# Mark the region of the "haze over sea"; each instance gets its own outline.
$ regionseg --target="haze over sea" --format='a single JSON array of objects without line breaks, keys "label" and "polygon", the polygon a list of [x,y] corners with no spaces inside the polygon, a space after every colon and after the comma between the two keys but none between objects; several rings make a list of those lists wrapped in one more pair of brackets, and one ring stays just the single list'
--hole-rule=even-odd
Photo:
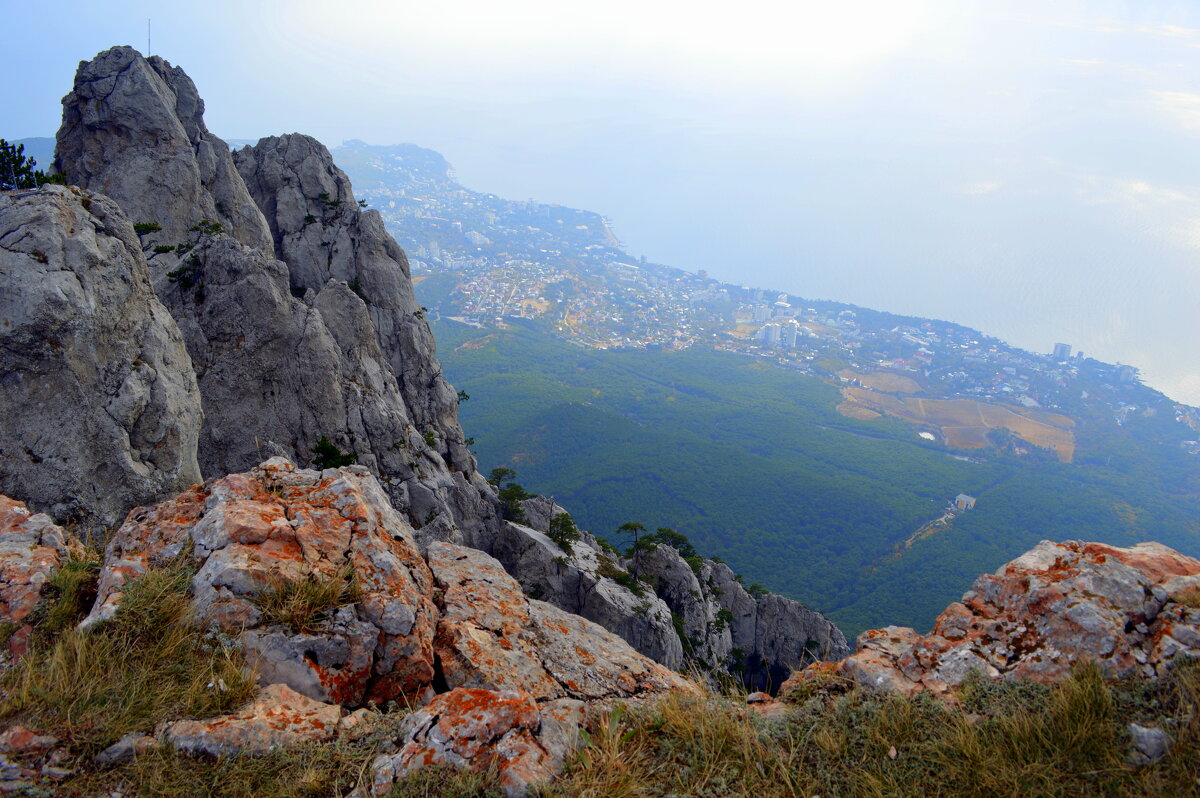
[{"label": "haze over sea", "polygon": [[213,109],[206,122],[219,136],[251,139],[275,133],[278,118],[333,145],[351,137],[377,143],[413,142],[443,152],[468,187],[606,213],[632,254],[735,282],[960,322],[1038,352],[1064,341],[1101,359],[1138,365],[1146,382],[1183,401],[1200,405],[1200,267],[1200,2],[972,2],[968,0],[798,3],[611,2],[588,4],[519,0],[504,3],[218,2],[182,7],[156,2],[4,4],[9,35],[0,53],[5,82],[0,137],[51,136],[60,121],[57,101],[80,59],[121,41],[146,50],[146,21],[152,18],[150,51],[186,67]]}]

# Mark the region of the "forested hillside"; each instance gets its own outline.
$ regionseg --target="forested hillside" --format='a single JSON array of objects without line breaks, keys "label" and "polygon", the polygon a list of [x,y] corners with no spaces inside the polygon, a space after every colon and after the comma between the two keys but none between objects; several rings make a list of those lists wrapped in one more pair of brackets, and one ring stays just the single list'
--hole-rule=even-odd
[{"label": "forested hillside", "polygon": [[[627,521],[677,529],[692,539],[700,553],[722,557],[746,578],[830,614],[848,634],[888,623],[928,628],[939,611],[963,592],[978,573],[994,569],[1042,539],[1079,538],[1125,544],[1152,538],[1191,554],[1200,554],[1200,479],[1194,457],[1145,440],[1137,425],[1160,423],[1149,418],[1121,428],[1082,425],[1075,464],[988,450],[966,459],[916,435],[913,427],[896,420],[857,421],[836,413],[839,391],[822,381],[749,358],[698,348],[677,352],[585,350],[554,339],[531,321],[494,331],[438,321],[439,356],[450,382],[471,397],[460,406],[462,422],[484,469],[509,465],[530,491],[552,495],[585,527],[610,538]],[[906,550],[905,542],[960,492],[978,497],[977,507],[955,517],[949,528],[916,540]]]}]

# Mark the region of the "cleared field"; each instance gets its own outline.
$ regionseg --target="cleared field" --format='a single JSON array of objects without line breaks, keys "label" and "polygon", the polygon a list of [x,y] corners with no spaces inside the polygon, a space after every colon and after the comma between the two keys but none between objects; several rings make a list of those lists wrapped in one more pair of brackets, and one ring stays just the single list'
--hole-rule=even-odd
[{"label": "cleared field", "polygon": [[840,413],[852,417],[861,418],[851,406],[888,414],[914,424],[934,426],[940,429],[949,447],[963,449],[981,448],[988,445],[987,433],[992,429],[1007,428],[1019,438],[1035,446],[1053,450],[1062,462],[1072,462],[1074,451],[1073,420],[1062,415],[1005,405],[987,403],[969,399],[929,399],[898,396],[855,386],[846,386],[841,390],[846,401],[837,407]]},{"label": "cleared field", "polygon": [[910,377],[896,373],[883,371],[863,373],[848,368],[841,371],[837,374],[849,380],[856,380],[863,386],[880,392],[891,393],[915,394],[923,391],[922,386]]},{"label": "cleared field", "polygon": [[882,414],[863,405],[856,402],[846,401],[839,404],[836,409],[840,413],[845,416],[861,420],[872,420],[881,417]]},{"label": "cleared field", "polygon": [[762,324],[738,323],[734,329],[728,332],[734,337],[741,338],[750,338],[761,328]]}]

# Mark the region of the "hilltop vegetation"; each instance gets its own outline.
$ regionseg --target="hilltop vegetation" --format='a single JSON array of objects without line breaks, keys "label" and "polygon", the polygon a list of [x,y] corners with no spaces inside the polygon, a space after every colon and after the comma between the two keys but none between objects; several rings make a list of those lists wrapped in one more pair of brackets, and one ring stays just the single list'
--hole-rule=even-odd
[{"label": "hilltop vegetation", "polygon": [[[481,467],[512,466],[530,491],[555,496],[584,528],[610,538],[622,523],[632,520],[685,533],[703,556],[720,556],[744,577],[829,614],[848,634],[891,623],[927,629],[940,609],[959,597],[979,572],[990,571],[1044,539],[1088,539],[1123,545],[1154,539],[1193,555],[1200,553],[1200,480],[1195,459],[1156,440],[1157,425],[1176,423],[1164,418],[1134,418],[1124,427],[1082,423],[1076,430],[1076,462],[1013,456],[997,448],[963,459],[916,435],[913,427],[895,419],[856,420],[836,412],[842,395],[824,381],[741,356],[699,348],[676,352],[585,350],[556,340],[532,321],[493,331],[438,321],[439,357],[451,382],[473,398],[459,407],[466,434],[474,437]],[[948,530],[918,541],[901,555],[902,543],[960,492],[978,497],[976,509],[959,515]]]}]

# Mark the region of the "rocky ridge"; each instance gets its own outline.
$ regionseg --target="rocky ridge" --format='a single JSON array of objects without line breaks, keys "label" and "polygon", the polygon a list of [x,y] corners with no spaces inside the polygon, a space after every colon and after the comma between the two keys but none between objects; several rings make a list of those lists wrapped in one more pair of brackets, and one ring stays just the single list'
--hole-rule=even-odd
[{"label": "rocky ridge", "polygon": [[[173,380],[194,380],[203,412],[193,407],[147,405],[128,443],[119,438],[111,444],[116,459],[146,460],[146,450],[156,451],[138,490],[109,490],[76,510],[90,526],[113,528],[133,506],[165,498],[199,480],[192,459],[207,476],[244,472],[273,455],[311,463],[316,444],[325,437],[375,474],[391,503],[408,521],[420,548],[439,541],[471,546],[493,555],[530,595],[599,623],[670,668],[690,663],[741,669],[764,685],[812,657],[844,654],[844,640],[825,619],[793,602],[750,598],[719,568],[699,585],[705,608],[697,611],[681,602],[695,585],[679,586],[660,573],[652,590],[630,584],[629,565],[587,537],[567,553],[546,537],[549,516],[522,524],[504,520],[494,489],[478,474],[457,420],[457,396],[442,378],[429,329],[416,303],[404,254],[386,234],[377,213],[361,209],[346,178],[320,143],[299,134],[271,137],[234,154],[203,125],[203,103],[187,74],[158,58],[145,59],[130,48],[118,46],[80,65],[73,91],[65,97],[55,167],[81,186],[108,193],[121,210],[97,194],[79,193],[79,200],[138,221],[133,238],[124,219],[119,232],[99,230],[97,247],[128,250],[142,281],[146,264],[167,340],[182,340],[187,350],[153,371],[160,396]],[[66,521],[61,502],[80,480],[63,471],[34,491],[16,478],[3,482],[13,495]],[[177,434],[179,466],[141,438],[151,423]],[[75,228],[51,213],[41,213],[39,234],[69,238]],[[31,207],[46,204],[57,189],[21,198]],[[18,271],[8,251],[0,250],[5,277]],[[89,308],[101,297],[86,289],[75,302]],[[46,250],[49,270],[61,270],[58,250]],[[725,635],[723,612],[735,613],[739,622]],[[17,365],[16,379],[37,371],[33,363]],[[76,456],[82,474],[97,464]],[[713,638],[697,649],[688,639]],[[31,417],[21,429],[45,426]]]},{"label": "rocky ridge", "polygon": [[946,607],[927,636],[906,627],[888,627],[860,634],[856,653],[836,663],[818,663],[794,675],[781,689],[786,694],[828,674],[840,675],[865,686],[911,694],[923,690],[946,696],[975,673],[986,679],[1028,679],[1045,682],[1061,679],[1079,662],[1094,661],[1108,678],[1163,676],[1175,661],[1200,657],[1200,562],[1157,543],[1143,543],[1127,548],[1078,541],[1044,542],[991,574],[981,575],[961,600]]}]

